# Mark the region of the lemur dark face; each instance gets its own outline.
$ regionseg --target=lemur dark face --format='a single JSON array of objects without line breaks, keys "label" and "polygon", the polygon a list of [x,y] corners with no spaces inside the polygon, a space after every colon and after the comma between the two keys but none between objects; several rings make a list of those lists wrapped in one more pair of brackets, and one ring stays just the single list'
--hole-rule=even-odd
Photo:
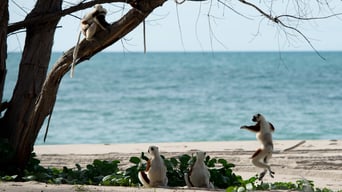
[{"label": "lemur dark face", "polygon": [[260,118],[261,115],[258,113],[259,114],[255,114],[252,119],[253,122],[258,122]]},{"label": "lemur dark face", "polygon": [[154,146],[150,146],[148,150],[148,153],[152,154],[156,153],[154,152],[158,150],[158,147]]}]

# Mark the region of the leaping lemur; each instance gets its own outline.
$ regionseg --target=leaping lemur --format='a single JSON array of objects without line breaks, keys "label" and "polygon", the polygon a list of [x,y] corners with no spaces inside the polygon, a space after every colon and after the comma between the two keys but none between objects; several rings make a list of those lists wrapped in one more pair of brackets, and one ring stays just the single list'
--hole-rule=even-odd
[{"label": "leaping lemur", "polygon": [[268,162],[272,156],[273,153],[279,153],[291,150],[299,146],[304,143],[306,141],[302,141],[295,145],[281,151],[274,151],[273,145],[272,134],[275,130],[274,126],[269,122],[266,120],[264,116],[258,113],[253,116],[252,121],[257,123],[255,125],[247,126],[246,125],[239,127],[242,129],[246,129],[250,131],[255,132],[257,140],[261,142],[261,147],[252,155],[251,160],[252,158],[252,163],[257,167],[263,168],[265,170],[259,174],[259,181],[260,179],[261,181],[267,172],[268,170],[270,175],[273,179],[274,172],[271,169],[270,165],[268,165]]},{"label": "leaping lemur", "polygon": [[256,124],[251,126],[241,126],[241,129],[246,129],[250,131],[255,132],[257,140],[261,142],[261,146],[252,156],[252,163],[257,167],[263,168],[265,170],[264,171],[260,173],[259,180],[262,180],[268,170],[270,175],[273,179],[273,176],[274,172],[271,169],[270,165],[268,165],[268,161],[272,156],[273,150],[273,146],[272,133],[273,133],[275,129],[273,125],[270,122],[266,121],[265,117],[262,115],[258,113],[258,114],[254,115],[252,119],[253,122],[256,122]]}]

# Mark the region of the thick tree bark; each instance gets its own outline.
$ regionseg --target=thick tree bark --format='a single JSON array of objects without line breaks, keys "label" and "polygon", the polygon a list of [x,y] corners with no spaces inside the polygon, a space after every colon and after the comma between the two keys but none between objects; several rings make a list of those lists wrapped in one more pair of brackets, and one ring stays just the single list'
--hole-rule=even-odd
[{"label": "thick tree bark", "polygon": [[[34,24],[27,26],[26,31],[27,30],[25,44],[20,65],[18,79],[10,103],[3,120],[3,127],[1,127],[1,131],[4,137],[9,139],[9,142],[14,151],[14,157],[7,163],[19,168],[23,168],[27,162],[33,149],[33,146],[40,127],[33,127],[31,121],[34,111],[37,99],[41,91],[42,86],[46,77],[48,67],[53,43],[56,26],[60,18],[56,18],[47,22]],[[52,0],[48,1],[44,0],[38,0],[33,11],[25,18],[28,19],[38,17],[45,14],[52,13],[57,13],[61,11],[62,0]],[[1,166],[7,166],[6,163]]]},{"label": "thick tree bark", "polygon": [[[136,27],[157,7],[162,5],[166,0],[156,0],[152,1],[148,0],[140,0],[139,5],[135,5],[140,9],[133,8],[125,15],[119,20],[111,25],[109,31],[102,31],[95,35],[94,40],[89,41],[85,40],[81,41],[79,45],[79,50],[77,55],[78,63],[91,58],[94,55],[119,40],[131,31]],[[71,48],[55,63],[51,71],[48,75],[43,87],[41,94],[38,99],[35,111],[35,115],[32,122],[37,124],[35,126],[39,127],[43,121],[52,111],[55,103],[60,82],[63,76],[70,70],[71,64],[73,60],[73,56],[74,48]]]},{"label": "thick tree bark", "polygon": [[[29,14],[25,20],[36,19],[40,17],[45,18],[45,15],[49,15],[50,19],[32,23],[26,21],[22,22],[30,25],[21,25],[21,27],[26,27],[27,31],[24,50],[19,70],[18,80],[11,100],[2,122],[0,122],[0,137],[9,138],[9,141],[15,152],[13,157],[5,163],[0,164],[0,170],[9,165],[22,169],[27,163],[33,148],[34,143],[41,128],[47,116],[51,114],[55,103],[60,82],[63,76],[70,70],[70,66],[72,62],[73,48],[66,52],[56,63],[48,76],[46,76],[52,48],[54,34],[56,26],[61,16],[61,6],[62,0],[38,0],[34,10]],[[146,0],[130,1],[131,5],[135,7],[119,20],[111,25],[109,31],[102,31],[95,35],[95,39],[90,41],[84,40],[79,44],[78,63],[90,58],[97,53],[119,40],[141,23],[155,8],[163,4],[166,0]],[[59,15],[56,17],[50,17],[53,14]]]},{"label": "thick tree bark", "polygon": [[48,22],[46,21],[57,19],[72,13],[94,6],[95,4],[110,3],[120,2],[125,3],[132,4],[136,2],[136,0],[96,0],[94,1],[84,2],[70,7],[61,11],[62,12],[54,13],[48,13],[44,15],[40,15],[39,17],[33,17],[27,20],[21,21],[14,23],[10,24],[8,27],[8,33],[11,33],[25,28],[30,25],[34,23],[43,22]]},{"label": "thick tree bark", "polygon": [[6,41],[7,37],[7,29],[9,16],[8,13],[8,0],[2,0],[0,3],[0,50],[0,115],[2,111],[3,105],[1,102],[2,102],[3,96],[4,86],[6,74],[6,67],[7,47]]}]

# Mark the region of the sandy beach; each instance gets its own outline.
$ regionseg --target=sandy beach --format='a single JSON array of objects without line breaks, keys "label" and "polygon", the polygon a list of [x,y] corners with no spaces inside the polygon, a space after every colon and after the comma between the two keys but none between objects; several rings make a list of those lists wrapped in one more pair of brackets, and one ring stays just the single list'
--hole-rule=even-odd
[{"label": "sandy beach", "polygon": [[[129,158],[132,156],[140,156],[140,152],[145,152],[150,145],[157,145],[162,153],[166,157],[171,157],[186,153],[190,155],[197,150],[205,151],[212,157],[216,157],[223,158],[236,165],[234,172],[246,179],[262,171],[252,165],[249,158],[260,145],[255,141],[234,141],[232,142],[189,142],[167,143],[149,143],[127,144],[88,144],[66,145],[37,145],[34,149],[43,166],[48,167],[61,167],[65,166],[72,168],[77,163],[83,167],[88,164],[92,163],[94,159],[107,160],[120,160],[123,167],[129,166]],[[270,162],[272,168],[275,173],[275,177],[271,178],[267,175],[264,180],[265,182],[288,181],[294,182],[303,178],[314,181],[315,186],[321,188],[326,187],[333,190],[342,190],[342,140],[309,140],[299,147],[287,152],[274,154]],[[62,191],[121,191],[125,192],[136,191],[160,191],[164,192],[179,191],[206,191],[202,189],[171,188],[165,189],[158,188],[154,189],[124,187],[120,187],[65,185],[56,185],[34,182],[2,182],[0,185],[0,191],[12,191],[16,192],[39,191],[57,192]],[[289,147],[299,142],[294,140],[279,140],[274,143],[275,150],[279,151]]]}]

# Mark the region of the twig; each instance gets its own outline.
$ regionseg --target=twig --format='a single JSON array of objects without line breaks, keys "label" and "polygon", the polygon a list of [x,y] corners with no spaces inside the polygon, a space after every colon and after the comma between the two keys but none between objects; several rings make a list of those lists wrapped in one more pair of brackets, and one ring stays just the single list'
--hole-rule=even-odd
[{"label": "twig", "polygon": [[146,55],[146,32],[145,19],[143,21],[143,33],[144,47],[144,52]]},{"label": "twig", "polygon": [[232,11],[238,15],[239,15],[249,20],[253,20],[253,19],[248,17],[237,11],[233,8],[227,4],[220,0],[217,1],[222,4],[226,7],[230,9]]},{"label": "twig", "polygon": [[176,12],[178,25],[180,36],[181,42],[183,49],[184,51],[185,49],[184,42],[182,32],[182,28],[181,27],[179,14],[178,9],[178,4],[176,4]]},{"label": "twig", "polygon": [[298,20],[307,20],[326,19],[335,16],[342,15],[342,13],[335,14],[327,16],[321,17],[310,17],[312,18],[299,17],[291,15],[282,15],[275,17],[274,17],[270,14],[268,14],[261,9],[257,6],[252,3],[248,2],[244,0],[238,0],[242,3],[252,7],[262,14],[264,16],[275,23],[280,25],[283,26],[283,27],[294,31],[302,37],[309,45],[315,52],[318,56],[324,60],[326,60],[318,51],[313,45],[309,39],[305,34],[298,29],[292,26],[288,25],[285,24],[280,18],[286,17],[287,18],[292,18]]},{"label": "twig", "polygon": [[278,20],[283,17],[291,18],[299,20],[316,20],[327,19],[332,17],[336,17],[342,15],[342,13],[335,13],[337,14],[327,15],[329,16],[315,17],[299,17],[291,15],[280,15],[274,18],[277,20]]},{"label": "twig", "polygon": [[313,45],[311,42],[301,31],[294,27],[289,26],[283,23],[282,21],[278,20],[280,24],[286,28],[293,30],[302,36],[304,39],[310,46],[321,59],[326,60]]}]

